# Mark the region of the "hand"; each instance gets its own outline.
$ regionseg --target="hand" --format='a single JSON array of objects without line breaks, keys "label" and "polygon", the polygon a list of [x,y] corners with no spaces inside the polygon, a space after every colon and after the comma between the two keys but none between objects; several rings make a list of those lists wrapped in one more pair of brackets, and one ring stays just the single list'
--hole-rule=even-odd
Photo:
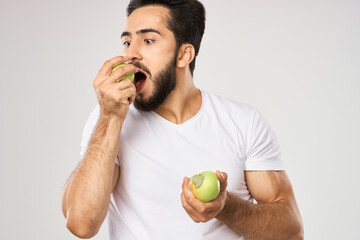
[{"label": "hand", "polygon": [[221,211],[224,207],[226,199],[227,191],[226,193],[227,181],[227,173],[223,172],[216,171],[216,174],[220,181],[220,192],[217,198],[207,203],[204,203],[197,199],[196,198],[189,189],[188,184],[189,186],[189,178],[185,177],[183,181],[182,188],[181,199],[182,205],[186,212],[192,218],[194,222],[206,222],[216,217]]},{"label": "hand", "polygon": [[123,77],[129,74],[136,73],[138,70],[138,68],[132,64],[127,64],[123,66],[118,68],[113,72],[111,73],[112,68],[121,63],[125,62],[130,59],[126,57],[119,56],[106,61],[103,65],[93,83],[94,88],[98,99],[102,115],[107,116],[116,116],[124,120],[127,114],[130,104],[135,100],[136,89],[133,83],[128,79],[120,81]]}]

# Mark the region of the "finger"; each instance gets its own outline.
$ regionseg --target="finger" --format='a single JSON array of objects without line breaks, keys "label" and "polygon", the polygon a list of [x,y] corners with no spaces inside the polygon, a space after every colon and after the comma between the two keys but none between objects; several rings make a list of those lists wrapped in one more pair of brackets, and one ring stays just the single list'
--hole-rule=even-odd
[{"label": "finger", "polygon": [[196,199],[196,198],[190,190],[189,187],[189,180],[190,182],[189,178],[185,177],[183,181],[182,188],[184,195],[185,193],[186,198],[188,201],[189,202],[193,202],[195,200],[200,201]]},{"label": "finger", "polygon": [[182,198],[183,206],[188,213],[190,215],[191,215],[199,221],[204,222],[206,222],[211,219],[215,217],[218,212],[220,207],[221,207],[220,201],[215,200],[207,203],[204,203],[197,199],[196,198],[193,194],[188,188],[189,180],[186,176],[183,181],[183,186]]},{"label": "finger", "polygon": [[136,73],[139,71],[138,67],[132,64],[128,64],[124,65],[115,69],[114,72],[112,72],[108,78],[110,82],[118,82],[122,81],[123,78],[127,75],[131,74]]},{"label": "finger", "polygon": [[198,212],[201,214],[207,214],[215,211],[219,208],[219,204],[216,200],[216,199],[210,202],[205,203],[193,197],[193,198],[186,199],[188,200],[188,204]]},{"label": "finger", "polygon": [[220,193],[224,192],[225,190],[226,192],[227,185],[227,181],[228,175],[224,172],[216,171],[216,174],[220,181]]},{"label": "finger", "polygon": [[184,177],[182,185],[182,189],[184,193],[185,192],[189,191],[189,178],[188,177]]},{"label": "finger", "polygon": [[131,80],[130,79],[126,79],[124,80],[117,83],[116,83],[115,87],[116,86],[115,88],[119,90],[127,89],[128,88],[132,88],[136,90],[135,86]]},{"label": "finger", "polygon": [[112,68],[121,63],[123,63],[130,59],[129,57],[125,56],[119,56],[115,57],[106,61],[101,68],[98,73],[94,81],[94,85],[100,84],[98,83],[100,82],[107,78],[106,77],[110,75]]},{"label": "finger", "polygon": [[[125,80],[120,82],[116,84],[108,84],[105,82],[100,83],[100,84],[95,90],[100,93],[101,96],[105,96],[109,94],[108,93],[112,96],[117,96],[119,95],[119,91],[121,91],[125,89],[132,89],[134,92],[135,94],[136,90],[134,84],[128,79]],[[132,93],[131,95],[133,95]]]},{"label": "finger", "polygon": [[187,202],[187,204],[197,212],[201,214],[208,213],[213,211],[217,209],[218,204],[215,202],[204,203],[196,198],[193,194],[189,189],[188,184],[189,186],[189,179],[186,177],[185,176],[183,183],[183,193],[185,194],[185,198]]},{"label": "finger", "polygon": [[206,222],[214,218],[219,211],[217,209],[213,211],[207,211],[203,213],[198,212],[197,210],[190,205],[187,198],[184,193],[182,193],[181,198],[182,203],[183,207],[190,217],[196,222]]},{"label": "finger", "polygon": [[128,87],[130,88],[123,89],[120,93],[118,92],[117,94],[121,94],[122,98],[121,96],[121,102],[125,102],[129,104],[131,104],[135,97],[135,94],[134,87]]},{"label": "finger", "polygon": [[[101,96],[103,96],[107,95],[107,92],[112,94],[110,95],[114,97],[117,99],[122,96],[119,96],[119,91],[126,89],[131,89],[132,93],[128,96],[129,98],[129,102],[132,103],[132,102],[135,98],[136,89],[134,84],[129,79],[125,79],[125,80],[115,84],[109,84],[106,82],[101,82],[99,86],[96,86],[95,90],[98,94],[99,92]],[[123,101],[124,100],[120,101],[123,102]]]},{"label": "finger", "polygon": [[128,87],[124,88],[125,89],[120,89],[115,85],[102,86],[99,92],[102,99],[107,99],[111,101],[111,100],[118,103],[129,104],[131,103],[131,99],[135,99],[135,92],[133,84],[130,82]]},{"label": "finger", "polygon": [[189,204],[191,206],[193,201],[196,200],[198,201],[191,191],[189,189],[189,178],[185,177],[183,180],[182,188],[185,199],[188,205]]},{"label": "finger", "polygon": [[[212,213],[217,212],[221,206],[221,197],[218,197],[212,201],[205,203],[204,203],[197,199],[192,195],[193,197],[194,198],[189,197],[188,200],[188,204],[192,207],[198,212],[204,215],[208,215]],[[227,174],[224,172],[216,171],[216,174],[219,179],[220,183],[220,192],[219,196],[222,196],[225,191],[226,191],[227,183]]]},{"label": "finger", "polygon": [[184,192],[181,195],[181,199],[182,205],[185,211],[186,211],[190,218],[192,218],[193,221],[198,223],[199,221],[200,223],[200,217],[198,216],[199,214],[187,203],[186,198]]},{"label": "finger", "polygon": [[134,85],[132,93],[128,100],[130,105],[131,104],[135,101],[136,94],[136,90]]},{"label": "finger", "polygon": [[120,64],[125,62],[130,59],[129,57],[125,56],[117,56],[115,57],[104,62],[104,63],[98,74],[98,76],[105,76],[109,75],[114,67]]},{"label": "finger", "polygon": [[107,77],[104,82],[111,83],[116,83],[121,82],[124,77],[131,74],[138,72],[138,68],[135,65],[131,64],[127,64],[118,68]]},{"label": "finger", "polygon": [[[128,100],[129,104],[132,104],[134,102],[136,94],[136,90],[135,85],[130,81],[132,80],[127,79],[123,81],[122,81],[123,83],[124,88],[122,89],[127,91],[127,94],[130,94],[127,100]],[[121,85],[120,87],[122,87]],[[119,84],[120,86],[120,83]]]}]

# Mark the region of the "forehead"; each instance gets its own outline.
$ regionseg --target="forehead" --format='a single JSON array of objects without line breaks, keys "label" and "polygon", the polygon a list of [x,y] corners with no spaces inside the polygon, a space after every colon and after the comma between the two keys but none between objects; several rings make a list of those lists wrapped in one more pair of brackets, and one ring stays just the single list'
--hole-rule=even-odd
[{"label": "forehead", "polygon": [[126,31],[135,32],[139,30],[144,29],[152,28],[162,32],[167,30],[169,31],[167,22],[170,16],[170,12],[166,7],[160,6],[156,6],[150,5],[152,6],[147,6],[141,7],[133,11],[130,15],[127,20]]}]

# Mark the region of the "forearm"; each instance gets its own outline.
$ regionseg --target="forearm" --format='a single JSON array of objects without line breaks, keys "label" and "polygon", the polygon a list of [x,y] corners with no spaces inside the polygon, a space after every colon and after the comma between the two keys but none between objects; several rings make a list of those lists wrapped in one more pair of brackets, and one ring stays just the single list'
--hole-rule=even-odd
[{"label": "forearm", "polygon": [[241,199],[230,193],[227,193],[227,198],[226,203],[222,211],[215,217],[234,231],[244,236],[249,239],[287,239],[285,240],[294,239],[302,239],[302,226],[298,214],[291,209],[288,205],[280,202],[259,204],[253,204]]},{"label": "forearm", "polygon": [[77,225],[80,227],[85,227],[100,226],[106,216],[107,210],[109,205],[116,157],[119,145],[119,138],[121,130],[122,122],[115,118],[106,118],[101,116],[95,129],[88,146],[87,150],[83,159],[69,180],[64,192],[63,203],[64,213],[67,219],[67,225]]}]

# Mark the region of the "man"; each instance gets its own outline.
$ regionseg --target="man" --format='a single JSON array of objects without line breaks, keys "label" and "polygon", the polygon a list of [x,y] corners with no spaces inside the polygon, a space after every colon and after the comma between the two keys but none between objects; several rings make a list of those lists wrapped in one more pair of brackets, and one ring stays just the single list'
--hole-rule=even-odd
[{"label": "man", "polygon": [[[196,88],[192,79],[196,56],[199,50],[205,24],[205,12],[201,3],[195,0],[132,0],[128,7],[128,22],[122,35],[124,54],[107,61],[100,70],[93,83],[99,103],[90,116],[85,127],[82,144],[82,160],[69,179],[64,191],[62,207],[68,229],[80,238],[90,238],[97,234],[105,218],[108,216],[110,239],[303,239],[302,221],[290,183],[282,166],[278,144],[274,135],[260,114],[252,107],[225,99]],[[185,175],[191,176],[206,170],[215,171],[220,181],[220,195],[211,202],[204,203],[195,198],[188,188],[189,179]],[[135,81],[121,80],[127,75],[135,73]],[[130,63],[120,67],[112,72],[113,67],[125,62]]]}]

